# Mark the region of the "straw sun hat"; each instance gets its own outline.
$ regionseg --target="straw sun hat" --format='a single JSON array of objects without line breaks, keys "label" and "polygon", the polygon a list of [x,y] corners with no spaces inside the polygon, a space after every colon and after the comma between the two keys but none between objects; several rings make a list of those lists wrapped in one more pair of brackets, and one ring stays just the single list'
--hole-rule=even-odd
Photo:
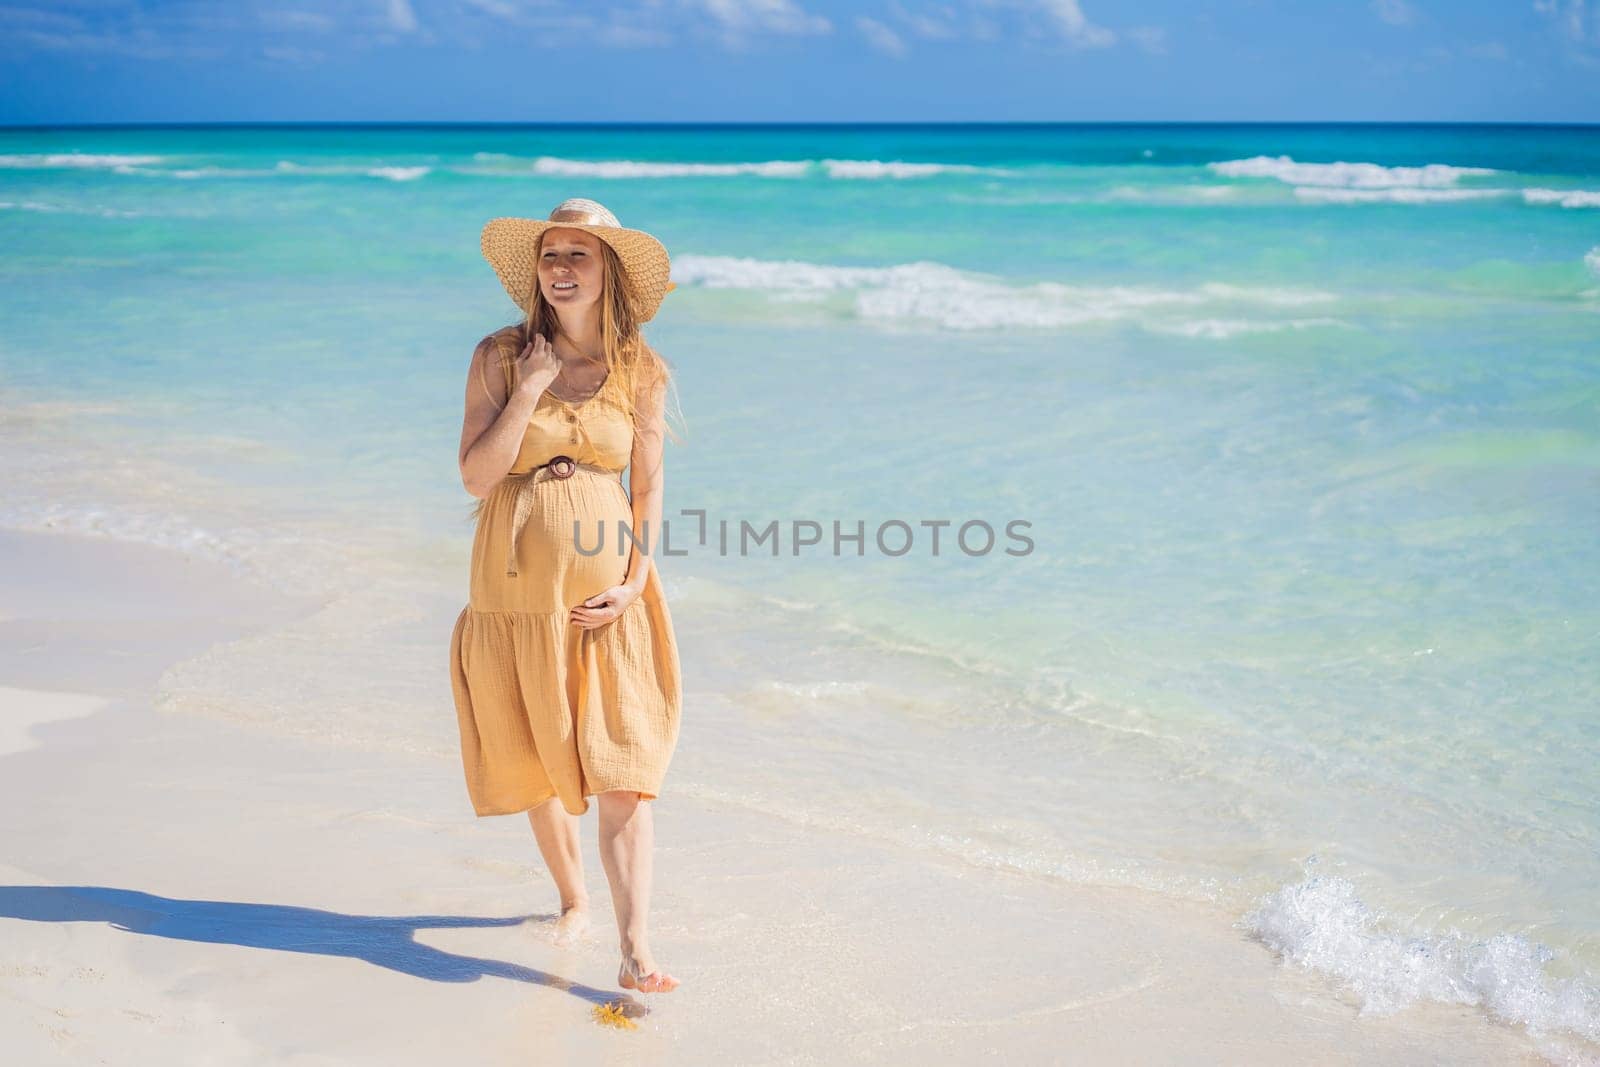
[{"label": "straw sun hat", "polygon": [[665,294],[676,287],[669,279],[669,255],[660,241],[646,232],[622,227],[613,213],[596,201],[573,197],[560,203],[545,220],[511,217],[494,218],[487,223],[481,233],[481,250],[513,301],[526,312],[529,308],[537,279],[536,249],[539,236],[547,229],[559,227],[581,230],[603,240],[617,253],[623,267],[628,298],[638,323],[648,322],[656,313]]}]

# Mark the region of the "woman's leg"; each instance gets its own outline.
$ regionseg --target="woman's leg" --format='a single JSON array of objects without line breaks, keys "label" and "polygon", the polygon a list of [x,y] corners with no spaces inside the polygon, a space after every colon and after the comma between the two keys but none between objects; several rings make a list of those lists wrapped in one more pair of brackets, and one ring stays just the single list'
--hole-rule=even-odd
[{"label": "woman's leg", "polygon": [[659,970],[648,943],[647,923],[653,859],[653,816],[651,804],[634,791],[615,790],[599,793],[599,837],[601,857],[608,877],[621,940],[623,963],[618,982],[626,988],[638,988],[645,992],[666,992],[676,987],[679,980]]},{"label": "woman's leg", "polygon": [[578,817],[567,812],[558,797],[553,796],[527,813],[542,856],[556,884],[560,897],[561,914],[556,927],[558,940],[579,935],[589,925],[588,900],[583,874]]}]

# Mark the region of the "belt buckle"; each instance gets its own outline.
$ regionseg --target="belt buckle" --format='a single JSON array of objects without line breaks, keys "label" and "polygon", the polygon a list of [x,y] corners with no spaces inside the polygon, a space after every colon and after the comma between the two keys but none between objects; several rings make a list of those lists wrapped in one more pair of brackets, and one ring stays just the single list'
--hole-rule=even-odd
[{"label": "belt buckle", "polygon": [[577,463],[572,457],[564,455],[557,455],[545,465],[550,472],[552,477],[564,480],[571,477],[577,469]]}]

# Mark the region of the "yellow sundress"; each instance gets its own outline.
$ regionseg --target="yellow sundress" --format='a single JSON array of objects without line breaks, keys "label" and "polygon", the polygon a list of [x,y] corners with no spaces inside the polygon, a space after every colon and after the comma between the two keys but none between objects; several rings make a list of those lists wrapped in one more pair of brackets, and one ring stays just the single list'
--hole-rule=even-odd
[{"label": "yellow sundress", "polygon": [[[658,796],[678,738],[682,698],[679,659],[673,625],[654,559],[643,592],[615,620],[588,631],[569,622],[570,608],[627,578],[633,515],[621,477],[631,457],[635,429],[617,397],[611,373],[596,394],[576,405],[544,392],[536,403],[512,469],[489,495],[479,516],[471,556],[469,601],[456,620],[450,643],[450,667],[468,795],[477,816],[517,813],[558,795],[568,813],[585,814],[590,795],[613,789],[636,790],[649,800]],[[566,455],[580,465],[563,480],[540,466]]]}]

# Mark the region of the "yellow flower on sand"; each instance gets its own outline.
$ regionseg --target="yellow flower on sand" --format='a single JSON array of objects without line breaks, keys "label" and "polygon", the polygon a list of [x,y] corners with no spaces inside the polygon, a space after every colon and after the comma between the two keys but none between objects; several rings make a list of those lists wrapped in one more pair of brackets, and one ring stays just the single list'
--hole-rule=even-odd
[{"label": "yellow flower on sand", "polygon": [[624,1014],[623,1007],[620,1002],[613,1002],[602,1005],[597,1005],[592,1008],[592,1013],[598,1023],[624,1029],[637,1029],[637,1025]]}]

